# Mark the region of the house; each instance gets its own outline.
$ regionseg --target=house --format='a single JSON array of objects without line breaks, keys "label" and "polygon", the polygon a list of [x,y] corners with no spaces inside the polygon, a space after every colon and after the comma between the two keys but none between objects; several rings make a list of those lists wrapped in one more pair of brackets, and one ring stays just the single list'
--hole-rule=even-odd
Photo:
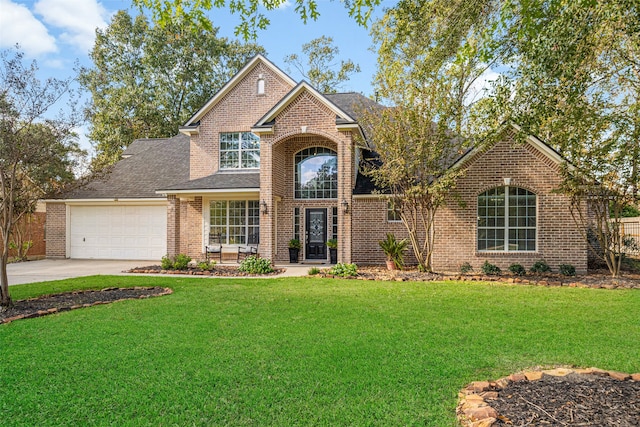
[{"label": "house", "polygon": [[[371,191],[359,171],[363,151],[355,145],[363,130],[358,121],[361,110],[378,105],[364,96],[355,93],[321,94],[306,82],[297,83],[263,56],[257,55],[179,129],[180,135],[173,138],[135,141],[106,177],[47,203],[47,253],[48,257],[158,259],[165,254],[185,253],[194,258],[202,258],[207,243],[214,240],[230,250],[241,245],[258,244],[260,255],[277,263],[288,263],[288,242],[295,237],[303,242],[301,256],[305,262],[327,262],[327,239],[338,239],[338,261],[362,264],[384,263],[384,256],[377,243],[390,231],[400,237],[406,233],[383,197]],[[436,270],[456,271],[465,261],[477,268],[486,260],[505,268],[516,261],[527,267],[542,258],[556,270],[559,264],[572,264],[579,273],[587,270],[587,248],[571,219],[568,199],[552,191],[560,184],[560,156],[539,139],[530,136],[524,144],[514,144],[512,132],[505,132],[503,140],[482,150],[471,150],[454,165],[467,171],[457,187],[464,206],[452,201],[436,218],[437,236],[433,263]]]}]

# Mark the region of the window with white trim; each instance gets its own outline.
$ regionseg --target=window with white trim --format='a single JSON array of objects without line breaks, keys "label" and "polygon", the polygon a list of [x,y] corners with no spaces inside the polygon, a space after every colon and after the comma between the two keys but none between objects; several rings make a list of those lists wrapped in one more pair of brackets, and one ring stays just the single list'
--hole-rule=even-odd
[{"label": "window with white trim", "polygon": [[534,193],[519,187],[504,186],[493,188],[482,193],[478,196],[477,239],[477,251],[500,251],[504,252],[519,251],[536,251],[537,219],[537,197]]},{"label": "window with white trim", "polygon": [[220,133],[220,169],[256,169],[260,167],[260,138],[256,135],[250,132],[231,132],[227,133]]},{"label": "window with white trim", "polygon": [[257,244],[259,241],[259,219],[260,209],[258,200],[218,200],[210,202],[210,225],[209,232],[210,238],[223,244]]}]

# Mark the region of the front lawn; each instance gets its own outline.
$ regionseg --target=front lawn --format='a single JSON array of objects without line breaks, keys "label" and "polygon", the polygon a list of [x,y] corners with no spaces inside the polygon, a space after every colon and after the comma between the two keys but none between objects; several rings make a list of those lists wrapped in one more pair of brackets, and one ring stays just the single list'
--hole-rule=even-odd
[{"label": "front lawn", "polygon": [[572,365],[640,373],[640,293],[635,291],[535,287],[492,284],[385,282],[308,278],[270,279],[212,279],[137,277],[89,277],[83,279],[11,287],[14,298],[85,288],[144,286],[167,286],[175,289],[172,295],[142,300],[126,301],[0,325],[0,424],[8,426],[83,425],[151,426],[220,425],[290,426],[295,425],[403,425],[456,426],[455,407],[459,389],[471,381],[497,378],[533,365]]}]

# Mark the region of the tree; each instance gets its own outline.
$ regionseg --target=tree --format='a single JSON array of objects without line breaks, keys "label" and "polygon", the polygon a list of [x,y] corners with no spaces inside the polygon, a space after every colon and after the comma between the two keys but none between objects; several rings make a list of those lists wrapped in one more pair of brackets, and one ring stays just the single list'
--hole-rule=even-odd
[{"label": "tree", "polygon": [[7,267],[11,233],[14,226],[26,215],[32,213],[38,200],[56,190],[63,184],[73,180],[74,155],[79,152],[73,129],[76,124],[73,115],[63,116],[56,119],[45,118],[49,111],[69,90],[72,79],[61,80],[50,78],[43,82],[36,77],[37,64],[34,62],[28,66],[23,65],[23,54],[18,51],[13,52],[8,50],[1,53],[2,65],[0,69],[0,186],[0,236],[2,240],[2,254],[0,258],[0,307],[10,306],[12,302],[9,293]]},{"label": "tree", "polygon": [[[245,40],[257,38],[257,29],[266,29],[270,22],[266,15],[260,11],[260,7],[267,11],[273,11],[288,4],[288,0],[270,0],[266,1],[256,0],[202,0],[133,0],[134,5],[138,6],[142,10],[147,9],[151,11],[154,20],[162,26],[169,25],[177,21],[182,21],[192,23],[197,23],[206,29],[210,29],[211,24],[206,17],[205,11],[210,11],[213,7],[220,8],[229,8],[230,12],[239,15],[241,21],[235,30],[236,35],[242,35]],[[341,0],[347,9],[349,16],[353,17],[358,24],[365,26],[370,22],[373,9],[380,4],[382,0]],[[305,24],[309,18],[316,20],[320,15],[317,9],[317,0],[295,0],[295,9]]]},{"label": "tree", "polygon": [[627,245],[625,236],[620,233],[620,221],[626,206],[638,204],[640,177],[640,76],[640,11],[638,3],[624,0],[601,2],[558,0],[529,1],[505,2],[503,23],[513,35],[508,41],[514,56],[504,84],[511,89],[509,103],[498,103],[507,107],[506,115],[522,127],[522,134],[532,133],[541,137],[568,159],[563,171],[563,183],[560,190],[570,198],[573,216],[593,252],[605,263],[614,277],[619,276],[622,257]]},{"label": "tree", "polygon": [[216,37],[216,29],[209,31],[183,23],[170,24],[164,27],[151,25],[143,15],[133,18],[125,11],[119,11],[105,30],[97,30],[95,45],[91,53],[94,67],[81,69],[79,81],[92,95],[91,103],[86,113],[90,124],[90,139],[96,142],[97,156],[93,167],[99,167],[113,163],[119,159],[121,151],[137,138],[146,137],[172,137],[180,126],[196,111],[238,70],[255,54],[264,52],[263,48],[253,44],[243,44]]},{"label": "tree", "polygon": [[[421,270],[431,271],[436,231],[435,216],[455,189],[456,181],[463,171],[450,168],[454,161],[474,139],[475,133],[473,114],[476,103],[471,96],[474,84],[489,66],[480,60],[481,54],[475,42],[482,30],[476,23],[480,21],[472,4],[468,6],[439,0],[426,1],[402,1],[396,8],[388,10],[380,22],[373,27],[373,34],[379,53],[376,81],[380,95],[395,106],[380,111],[367,113],[363,122],[373,149],[378,153],[378,164],[369,166],[366,171],[378,188],[382,189],[391,204],[399,213],[408,234],[412,249]],[[454,23],[447,20],[457,5],[466,9],[472,18],[455,24],[456,34],[445,36],[442,31]]]},{"label": "tree", "polygon": [[339,54],[339,48],[333,45],[333,39],[330,37],[322,36],[302,45],[302,52],[308,58],[306,67],[301,57],[296,54],[291,54],[284,58],[285,62],[295,67],[309,82],[313,86],[322,93],[334,93],[341,88],[342,83],[349,80],[351,74],[360,72],[359,65],[350,60],[344,61],[340,61],[338,71],[333,71],[338,65],[336,58]]}]

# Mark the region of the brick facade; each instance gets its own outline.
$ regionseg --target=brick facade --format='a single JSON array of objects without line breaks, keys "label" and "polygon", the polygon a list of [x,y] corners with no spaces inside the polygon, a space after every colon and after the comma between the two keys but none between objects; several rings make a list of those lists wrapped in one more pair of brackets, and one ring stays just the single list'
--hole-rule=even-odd
[{"label": "brick facade", "polygon": [[[303,244],[301,256],[305,260],[305,215],[308,208],[327,209],[327,237],[331,239],[334,209],[337,215],[338,261],[362,264],[384,264],[385,257],[378,244],[388,231],[400,238],[407,236],[403,223],[387,221],[387,200],[375,195],[353,197],[356,175],[355,128],[336,124],[350,121],[350,117],[339,117],[342,112],[304,83],[297,86],[266,60],[260,59],[243,69],[183,130],[190,134],[190,180],[202,178],[219,172],[219,141],[221,132],[256,132],[260,137],[260,188],[213,191],[206,189],[167,195],[167,252],[171,255],[185,253],[195,259],[204,259],[203,250],[208,234],[208,210],[210,200],[258,200],[267,207],[260,212],[260,255],[280,263],[288,263],[288,241],[294,237],[294,212],[297,207],[300,213],[299,236]],[[477,271],[486,259],[504,269],[516,262],[528,268],[537,260],[544,259],[556,272],[559,264],[572,264],[580,274],[587,269],[587,248],[571,219],[568,199],[554,191],[561,181],[557,159],[535,144],[515,144],[508,133],[503,140],[481,153],[468,157],[463,165],[466,174],[458,181],[458,199],[449,198],[447,206],[441,208],[436,217],[436,236],[433,264],[435,271],[458,271],[461,264],[469,262]],[[505,178],[510,178],[511,185],[529,190],[537,196],[537,246],[534,252],[478,252],[477,247],[477,196],[488,189],[505,185]],[[336,199],[294,199],[295,155],[303,149],[322,146],[337,152],[338,186]],[[65,257],[66,212],[64,203],[47,203],[47,257]],[[264,81],[265,93],[258,93],[258,80]],[[410,255],[407,263],[416,262]]]},{"label": "brick facade", "polygon": [[48,202],[46,205],[47,219],[45,228],[46,234],[46,256],[49,258],[66,258],[66,229],[67,225],[66,216],[67,209],[65,203],[54,203]]},{"label": "brick facade", "polygon": [[[558,166],[554,161],[531,145],[517,145],[507,136],[504,141],[499,142],[485,152],[478,155],[466,166],[466,173],[458,182],[456,191],[460,200],[450,197],[445,207],[441,208],[436,216],[435,225],[436,234],[433,257],[433,270],[457,272],[463,263],[469,262],[476,272],[486,260],[504,270],[514,263],[519,263],[528,269],[537,260],[544,260],[557,272],[559,264],[572,264],[580,274],[587,271],[587,247],[571,217],[568,198],[555,192],[561,181]],[[504,186],[504,178],[511,178],[511,186],[524,188],[537,194],[537,250],[530,252],[482,252],[477,250],[477,196],[488,189]],[[377,243],[388,232],[393,232],[399,239],[408,236],[402,223],[386,222],[386,202],[377,196],[356,199],[353,216],[354,230],[353,234],[354,262],[364,264],[381,264],[385,258]]]}]

